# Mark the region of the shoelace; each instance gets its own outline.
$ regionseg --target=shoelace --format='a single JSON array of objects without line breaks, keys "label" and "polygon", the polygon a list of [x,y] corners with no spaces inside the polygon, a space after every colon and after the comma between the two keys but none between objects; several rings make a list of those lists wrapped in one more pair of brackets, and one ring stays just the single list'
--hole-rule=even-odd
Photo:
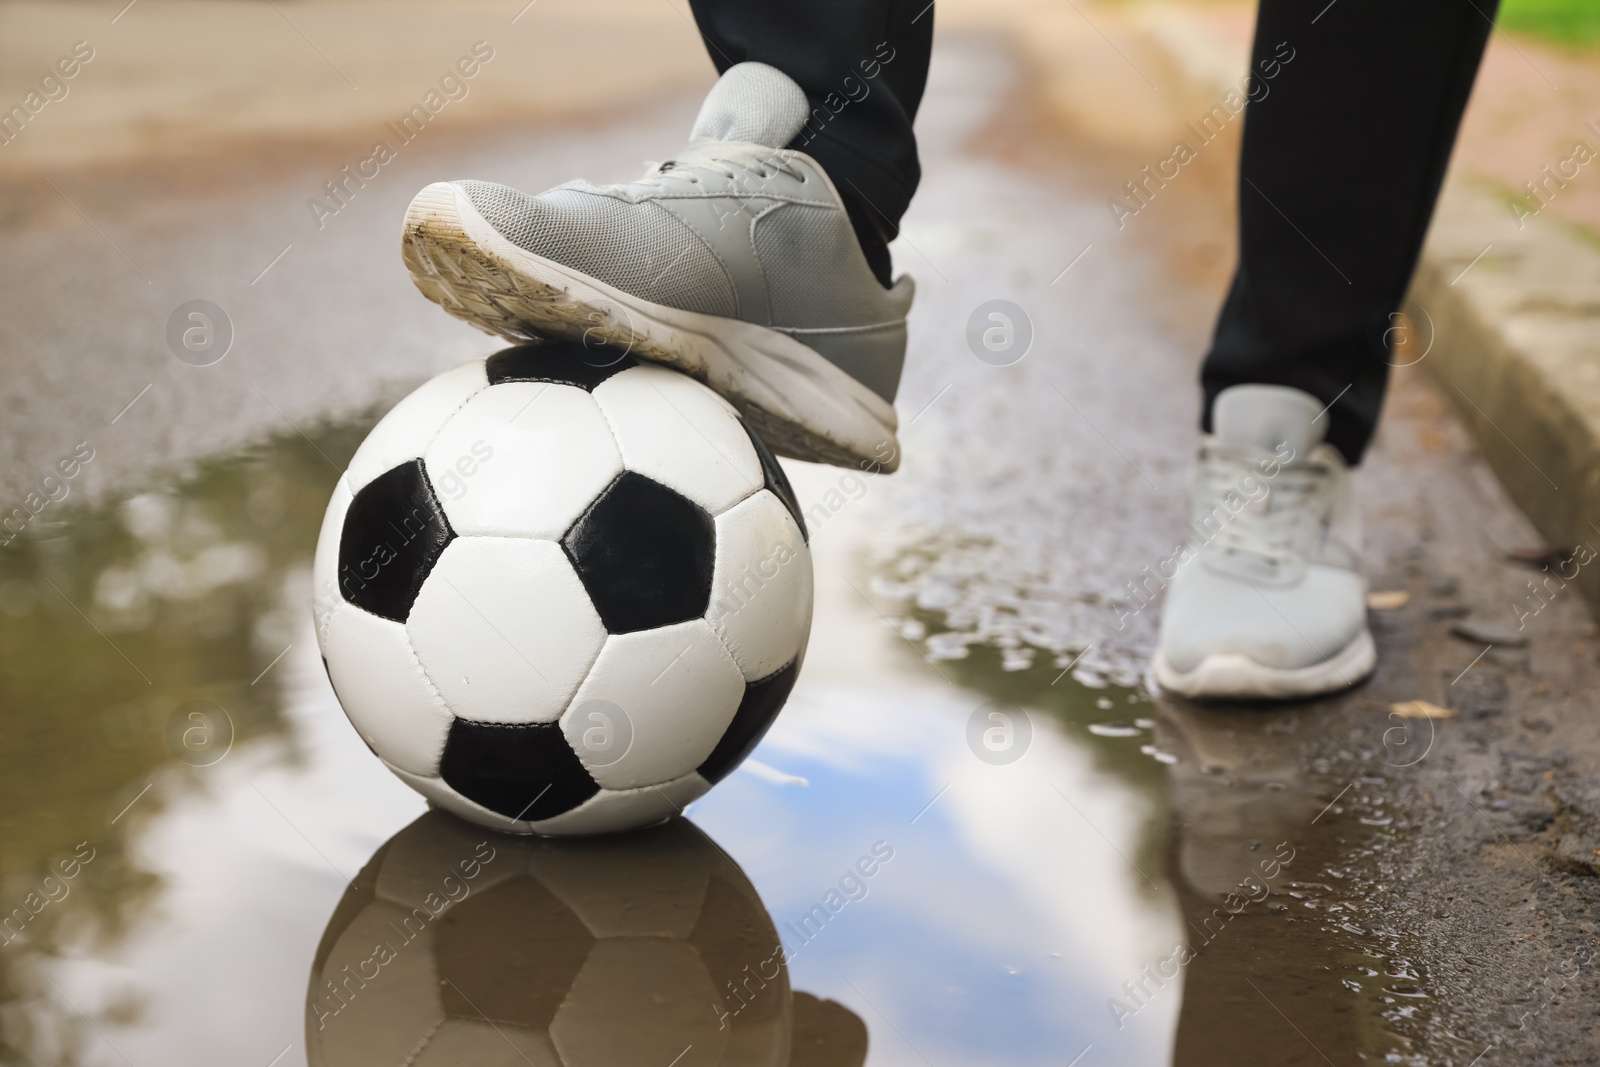
[{"label": "shoelace", "polygon": [[697,183],[701,180],[696,170],[710,171],[724,177],[736,179],[743,173],[754,173],[764,180],[781,173],[802,181],[806,181],[806,174],[789,162],[789,152],[762,146],[719,143],[713,146],[691,146],[678,158],[653,165],[647,175],[630,184],[655,187],[661,186],[664,178],[670,176]]},{"label": "shoelace", "polygon": [[[1230,491],[1239,494],[1247,502],[1214,536],[1208,547],[1230,553],[1243,553],[1285,563],[1314,551],[1323,524],[1325,496],[1330,483],[1330,472],[1321,464],[1313,462],[1280,467],[1276,475],[1269,478],[1258,468],[1261,452],[1213,447],[1202,458],[1199,471],[1200,491],[1196,512],[1203,515],[1217,508],[1229,513],[1223,500]],[[1257,500],[1249,500],[1251,486],[1264,486],[1267,492]]]}]

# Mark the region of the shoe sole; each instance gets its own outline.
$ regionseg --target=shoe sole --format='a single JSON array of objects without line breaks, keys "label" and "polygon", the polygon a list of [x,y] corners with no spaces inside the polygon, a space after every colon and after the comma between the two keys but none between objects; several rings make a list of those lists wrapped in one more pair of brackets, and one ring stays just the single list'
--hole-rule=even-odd
[{"label": "shoe sole", "polygon": [[1206,656],[1190,671],[1178,671],[1168,663],[1163,652],[1158,651],[1153,664],[1154,681],[1165,691],[1194,699],[1280,700],[1324,695],[1351,687],[1369,676],[1376,664],[1375,643],[1369,630],[1363,628],[1362,632],[1337,654],[1321,663],[1304,668],[1286,669],[1267,667],[1240,653],[1218,653]]},{"label": "shoe sole", "polygon": [[418,193],[407,211],[402,242],[402,257],[418,290],[449,313],[489,333],[514,341],[568,339],[623,348],[638,358],[667,365],[692,376],[728,399],[775,452],[796,459],[893,472],[898,466],[897,418],[893,406],[810,348],[782,332],[733,319],[681,310],[647,301],[515,245],[486,222],[464,193],[449,183],[433,183]]}]

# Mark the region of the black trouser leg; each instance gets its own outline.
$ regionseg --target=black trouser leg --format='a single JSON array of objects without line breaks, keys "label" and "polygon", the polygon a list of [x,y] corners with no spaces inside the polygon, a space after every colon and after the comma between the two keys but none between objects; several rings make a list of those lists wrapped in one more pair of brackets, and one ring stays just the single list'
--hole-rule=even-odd
[{"label": "black trouser leg", "polygon": [[1207,430],[1212,402],[1219,391],[1242,382],[1299,387],[1331,404],[1328,438],[1352,463],[1358,461],[1374,429],[1387,378],[1389,326],[1410,281],[1498,0],[1333,0],[1262,0],[1253,51],[1255,72],[1284,44],[1294,55],[1267,85],[1270,91],[1246,107],[1239,192],[1239,266],[1202,372]]},{"label": "black trouser leg", "polygon": [[934,16],[932,0],[812,0],[807,4],[775,0],[690,0],[697,23],[719,73],[738,62],[759,61],[783,71],[805,89],[814,111],[806,128],[790,146],[815,157],[841,192],[869,262],[886,285],[891,271],[887,243],[893,236],[918,184],[920,172],[912,126],[927,76]]}]

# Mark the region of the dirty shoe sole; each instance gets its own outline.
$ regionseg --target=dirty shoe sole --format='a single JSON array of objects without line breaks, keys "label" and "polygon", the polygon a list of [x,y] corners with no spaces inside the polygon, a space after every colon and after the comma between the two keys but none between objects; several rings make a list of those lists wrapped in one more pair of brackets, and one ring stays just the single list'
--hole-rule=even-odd
[{"label": "dirty shoe sole", "polygon": [[401,251],[417,289],[449,313],[495,335],[514,340],[561,338],[620,347],[638,358],[668,365],[701,381],[731,401],[768,445],[783,456],[844,466],[875,465],[890,472],[898,466],[897,418],[893,406],[810,348],[782,332],[733,319],[685,311],[649,302],[516,246],[488,225],[463,192],[447,182],[424,187],[407,209]]},{"label": "dirty shoe sole", "polygon": [[1364,630],[1337,654],[1324,662],[1303,668],[1285,669],[1266,667],[1239,653],[1219,653],[1206,656],[1197,666],[1186,672],[1173,669],[1161,651],[1155,657],[1153,671],[1156,682],[1164,691],[1195,699],[1280,700],[1318,696],[1348,688],[1367,677],[1376,665],[1375,645],[1369,630]]}]

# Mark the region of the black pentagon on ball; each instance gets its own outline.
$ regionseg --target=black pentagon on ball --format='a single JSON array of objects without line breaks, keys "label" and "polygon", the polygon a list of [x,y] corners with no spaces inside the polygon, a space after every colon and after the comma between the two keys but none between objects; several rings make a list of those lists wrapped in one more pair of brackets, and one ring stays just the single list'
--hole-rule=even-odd
[{"label": "black pentagon on ball", "polygon": [[490,385],[517,382],[540,382],[571,385],[590,391],[611,377],[639,364],[623,349],[607,345],[590,345],[577,341],[559,340],[536,344],[525,344],[503,350],[487,358],[485,370]]},{"label": "black pentagon on ball", "polygon": [[599,791],[599,785],[592,779],[568,743],[558,723],[514,724],[479,723],[456,719],[449,728],[440,768],[441,779],[458,793],[492,811],[512,819],[530,821],[550,818],[576,808]]},{"label": "black pentagon on ball", "polygon": [[625,471],[600,493],[562,538],[564,548],[608,632],[621,634],[684,622],[704,616],[709,602],[714,567],[715,527],[711,515],[678,492],[635,472]]},{"label": "black pentagon on ball", "polygon": [[340,593],[348,602],[386,619],[404,622],[430,570],[455,535],[419,460],[408,461],[382,474],[355,493],[345,517],[340,539],[338,572]]},{"label": "black pentagon on ball", "polygon": [[745,693],[731,723],[711,753],[696,770],[710,783],[715,784],[732,772],[753,750],[768,730],[790,694],[798,676],[799,663],[798,658],[765,678],[755,682],[747,683]]},{"label": "black pentagon on ball", "polygon": [[785,473],[775,457],[762,440],[741,418],[740,421],[755,450],[763,473],[765,487],[781,501],[795,520],[804,541],[809,542],[809,535],[795,494]]}]

